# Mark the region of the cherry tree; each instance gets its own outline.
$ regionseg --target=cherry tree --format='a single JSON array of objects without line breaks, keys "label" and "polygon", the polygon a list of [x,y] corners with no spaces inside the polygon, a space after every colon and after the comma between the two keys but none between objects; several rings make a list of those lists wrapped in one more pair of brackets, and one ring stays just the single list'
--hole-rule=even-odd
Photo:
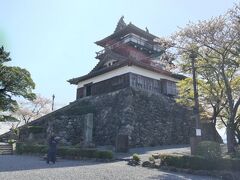
[{"label": "cherry tree", "polygon": [[[197,23],[191,23],[175,34],[173,38],[175,43],[175,47],[177,48],[181,58],[182,68],[183,72],[187,73],[191,69],[189,55],[193,51],[197,56],[195,60],[196,70],[198,75],[198,79],[200,79],[212,88],[218,86],[223,94],[223,98],[224,111],[226,114],[227,140],[228,152],[234,152],[236,124],[238,124],[238,111],[240,103],[240,68],[239,70],[240,62],[240,4],[238,4],[222,16],[216,17],[209,20],[201,21]],[[211,79],[206,79],[206,77],[211,77]],[[216,96],[215,93],[212,97]]]},{"label": "cherry tree", "polygon": [[14,116],[19,120],[15,127],[17,127],[20,125],[27,124],[32,121],[38,118],[51,112],[51,100],[46,98],[39,95],[37,95],[36,99],[35,99],[31,101],[25,101],[19,102],[19,106],[18,110],[14,113]]}]

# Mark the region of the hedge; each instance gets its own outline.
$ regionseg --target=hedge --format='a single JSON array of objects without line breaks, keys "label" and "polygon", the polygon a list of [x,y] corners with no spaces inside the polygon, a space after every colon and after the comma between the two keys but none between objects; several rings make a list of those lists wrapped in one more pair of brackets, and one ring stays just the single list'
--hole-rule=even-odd
[{"label": "hedge", "polygon": [[[61,146],[57,148],[57,155],[64,158],[84,158],[82,157],[88,158],[107,159],[112,159],[113,157],[113,155],[111,151],[99,151],[95,149],[82,149],[74,147],[65,146]],[[46,154],[48,149],[48,146],[45,145],[31,144],[20,143],[16,143],[16,153],[19,154]]]},{"label": "hedge", "polygon": [[240,160],[234,159],[227,159],[223,158],[213,159],[207,159],[203,157],[197,156],[184,156],[168,155],[164,154],[166,155],[160,155],[161,163],[161,165],[170,166],[172,166],[178,168],[190,169],[197,170],[225,170],[240,171],[240,165],[239,167],[240,161]]},{"label": "hedge", "polygon": [[21,143],[16,143],[16,153],[19,154],[43,154],[47,153],[48,147],[45,145],[41,145],[35,144],[33,145]]},{"label": "hedge", "polygon": [[196,155],[198,155],[203,157],[207,159],[213,159],[220,158],[221,156],[221,148],[219,143],[211,141],[203,141],[199,143],[198,144],[196,148]]}]

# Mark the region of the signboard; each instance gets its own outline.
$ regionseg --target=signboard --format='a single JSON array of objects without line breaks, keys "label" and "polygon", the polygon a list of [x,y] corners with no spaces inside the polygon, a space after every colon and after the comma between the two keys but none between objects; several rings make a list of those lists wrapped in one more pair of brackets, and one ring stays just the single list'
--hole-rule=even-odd
[{"label": "signboard", "polygon": [[196,136],[201,136],[201,129],[196,129]]}]

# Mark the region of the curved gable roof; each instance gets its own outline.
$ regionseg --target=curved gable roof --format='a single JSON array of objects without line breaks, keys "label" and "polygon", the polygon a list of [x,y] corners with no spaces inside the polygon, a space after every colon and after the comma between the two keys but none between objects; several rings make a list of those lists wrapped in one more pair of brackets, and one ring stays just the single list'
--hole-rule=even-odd
[{"label": "curved gable roof", "polygon": [[139,28],[131,23],[130,22],[127,26],[118,31],[103,39],[95,42],[97,45],[105,47],[106,43],[116,38],[121,37],[125,35],[130,33],[134,33],[140,36],[149,40],[153,41],[153,39],[158,38],[158,37],[150,33]]}]

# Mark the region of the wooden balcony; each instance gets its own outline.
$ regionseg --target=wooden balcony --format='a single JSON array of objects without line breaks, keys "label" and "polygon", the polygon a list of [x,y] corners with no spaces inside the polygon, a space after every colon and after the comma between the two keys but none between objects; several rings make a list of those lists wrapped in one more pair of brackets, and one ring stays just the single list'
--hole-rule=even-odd
[{"label": "wooden balcony", "polygon": [[131,44],[136,48],[140,48],[138,49],[148,51],[148,53],[152,54],[161,52],[162,50],[161,46],[155,43],[151,43],[149,42],[144,38],[138,36],[132,33],[131,33],[122,37],[121,40],[115,43],[111,44],[104,49],[98,52],[96,52],[96,58],[100,59],[103,54],[108,50],[112,50],[117,48],[123,45],[130,44]]}]

